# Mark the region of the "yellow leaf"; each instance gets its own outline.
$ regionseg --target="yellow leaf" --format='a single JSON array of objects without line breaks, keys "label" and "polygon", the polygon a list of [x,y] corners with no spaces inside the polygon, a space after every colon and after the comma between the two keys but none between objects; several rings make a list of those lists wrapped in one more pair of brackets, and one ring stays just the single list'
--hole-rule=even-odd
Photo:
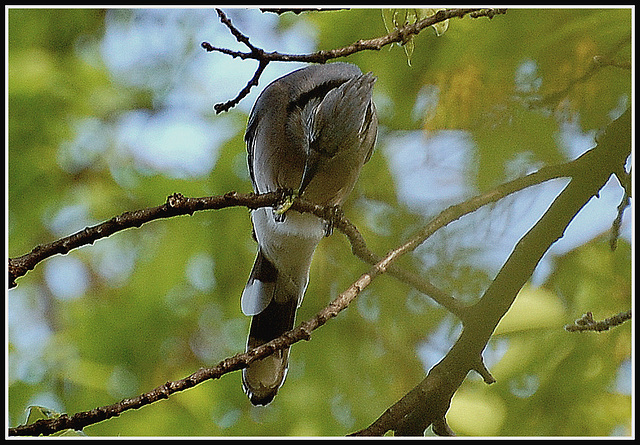
[{"label": "yellow leaf", "polygon": [[560,301],[556,295],[542,288],[534,288],[530,286],[524,286],[511,307],[499,323],[495,331],[496,335],[519,331],[546,328],[554,328],[561,329],[564,324],[564,309]]}]

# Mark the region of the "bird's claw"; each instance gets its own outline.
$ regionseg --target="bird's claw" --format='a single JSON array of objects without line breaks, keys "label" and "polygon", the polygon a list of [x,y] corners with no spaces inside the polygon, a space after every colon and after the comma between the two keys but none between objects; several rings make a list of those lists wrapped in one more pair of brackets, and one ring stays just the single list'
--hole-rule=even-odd
[{"label": "bird's claw", "polygon": [[285,217],[285,213],[289,210],[298,194],[292,190],[288,190],[284,192],[282,201],[278,205],[274,210],[275,220],[279,222],[284,221]]}]

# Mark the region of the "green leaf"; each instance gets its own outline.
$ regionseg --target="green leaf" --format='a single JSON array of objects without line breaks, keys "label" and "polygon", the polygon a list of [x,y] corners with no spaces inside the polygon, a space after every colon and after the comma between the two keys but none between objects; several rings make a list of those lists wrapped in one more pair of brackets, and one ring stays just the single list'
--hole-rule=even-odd
[{"label": "green leaf", "polygon": [[56,411],[46,407],[37,405],[29,405],[26,410],[27,414],[26,423],[24,423],[28,425],[34,423],[39,420],[46,419],[54,419],[58,418],[62,415]]},{"label": "green leaf", "polygon": [[[382,9],[381,11],[385,27],[388,33],[392,32],[393,30],[401,28],[409,24],[413,24],[437,13],[441,9],[427,8],[418,9],[414,8],[408,9]],[[406,55],[408,65],[411,66],[411,57],[414,51],[414,47],[413,36],[410,36],[407,41],[397,44],[403,47]],[[436,32],[437,37],[441,35],[448,29],[449,19],[432,25]]]},{"label": "green leaf", "polygon": [[[435,8],[423,8],[421,9],[415,9],[416,13],[417,20],[421,20],[436,14],[439,11],[444,9],[442,8],[439,9]],[[437,23],[431,26],[435,29],[437,37],[444,34],[448,28],[449,24],[449,19]]]}]

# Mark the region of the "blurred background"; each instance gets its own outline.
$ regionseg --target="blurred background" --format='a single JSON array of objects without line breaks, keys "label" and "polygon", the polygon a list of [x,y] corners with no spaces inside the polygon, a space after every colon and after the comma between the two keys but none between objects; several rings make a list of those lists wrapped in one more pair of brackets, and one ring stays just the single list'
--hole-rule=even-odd
[{"label": "blurred background", "polygon": [[[271,63],[250,95],[231,111],[216,115],[212,105],[234,98],[252,77],[258,63],[204,51],[201,42],[245,52],[211,9],[12,9],[7,10],[7,254],[10,258],[130,210],[160,205],[175,191],[191,197],[251,191],[243,139],[248,114],[259,92],[271,81],[304,64]],[[594,55],[631,64],[631,9],[606,9],[513,9],[492,19],[453,19],[442,36],[429,28],[412,40],[412,47],[394,46],[341,58],[377,75],[375,99],[381,126],[376,150],[344,209],[374,252],[384,255],[445,208],[540,167],[574,159],[595,145],[596,134],[631,106],[631,69],[592,63]],[[72,414],[138,395],[244,350],[249,321],[240,311],[240,296],[255,257],[248,209],[232,208],[153,222],[37,264],[6,297],[7,413],[9,427],[24,423],[29,405]],[[562,327],[590,310],[598,320],[631,308],[631,207],[625,212],[617,250],[609,249],[609,232],[624,192],[614,177],[574,220],[565,234],[547,253],[485,350],[485,360],[498,382],[490,386],[471,374],[454,397],[447,419],[456,434],[480,436],[622,436],[631,434],[632,354],[631,322],[603,334],[565,332]],[[238,372],[85,429],[88,436],[341,436],[366,427],[414,386],[444,356],[461,331],[458,320],[427,297],[391,277],[381,276],[343,313],[313,334],[312,341],[293,345],[288,379],[271,406],[252,407],[243,393]],[[520,238],[539,218],[568,181],[559,179],[524,190],[464,217],[440,231],[399,263],[452,295],[470,303],[480,297]],[[228,7],[224,12],[255,46],[271,51],[298,54],[331,49],[387,33],[380,8],[282,15]],[[339,233],[323,240],[314,257],[309,287],[297,321],[307,320],[369,268],[352,255],[346,237]]]}]

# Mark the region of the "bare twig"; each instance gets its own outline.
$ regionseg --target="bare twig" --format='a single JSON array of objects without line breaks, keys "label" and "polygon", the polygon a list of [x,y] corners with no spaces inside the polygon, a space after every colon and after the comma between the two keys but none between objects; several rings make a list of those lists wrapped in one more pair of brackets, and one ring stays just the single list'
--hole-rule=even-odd
[{"label": "bare twig", "polygon": [[507,11],[503,9],[444,9],[431,16],[417,22],[408,24],[394,30],[388,34],[377,38],[366,40],[359,40],[345,47],[326,51],[322,50],[309,54],[288,54],[276,52],[268,52],[251,44],[248,37],[238,30],[222,10],[216,9],[222,23],[226,25],[237,41],[247,46],[249,52],[234,51],[229,49],[216,47],[205,41],[200,45],[208,52],[218,52],[243,59],[254,59],[259,61],[259,65],[252,79],[234,99],[214,106],[216,113],[227,111],[237,104],[242,99],[247,96],[253,86],[257,86],[261,75],[268,64],[273,61],[290,62],[325,63],[329,60],[348,56],[361,51],[370,50],[378,51],[385,46],[395,43],[404,43],[412,36],[433,25],[455,17],[463,18],[466,14],[474,18],[485,17],[491,18],[497,14],[503,14]]},{"label": "bare twig", "polygon": [[601,321],[594,320],[592,312],[588,312],[574,322],[574,324],[565,326],[565,330],[572,332],[577,332],[590,331],[601,332],[606,331],[613,327],[617,326],[631,319],[631,310],[617,314]]},{"label": "bare twig", "polygon": [[[617,208],[617,215],[612,224],[610,234],[609,244],[612,251],[616,250],[621,228],[623,215],[627,207],[631,205],[630,186],[631,178],[630,180],[631,174],[624,173],[617,175],[624,189],[624,194]],[[623,180],[623,178],[628,180]]]},{"label": "bare twig", "polygon": [[218,113],[225,111],[227,111],[232,108],[236,105],[245,97],[249,94],[252,87],[258,85],[260,76],[268,64],[268,61],[261,60],[257,69],[252,78],[248,83],[239,93],[234,99],[228,101],[223,103],[219,103],[214,105],[214,110]]}]

